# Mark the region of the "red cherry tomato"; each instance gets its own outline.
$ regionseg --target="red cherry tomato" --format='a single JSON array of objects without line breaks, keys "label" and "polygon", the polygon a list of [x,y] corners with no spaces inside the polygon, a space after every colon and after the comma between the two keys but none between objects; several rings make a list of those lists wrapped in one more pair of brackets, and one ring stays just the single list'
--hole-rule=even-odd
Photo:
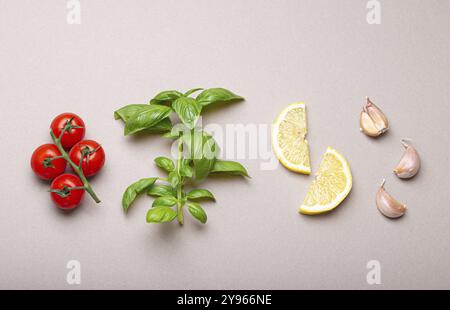
[{"label": "red cherry tomato", "polygon": [[78,188],[83,186],[83,184],[79,177],[72,174],[65,173],[61,175],[54,179],[51,185],[51,197],[54,202],[58,208],[65,210],[69,210],[73,209],[78,206],[82,199],[84,195],[85,189],[71,189],[74,188]]},{"label": "red cherry tomato", "polygon": [[86,177],[92,176],[96,174],[100,171],[103,166],[105,162],[105,153],[101,145],[95,141],[91,140],[83,140],[78,143],[71,148],[69,155],[70,159],[78,166],[83,157],[82,168],[83,172]]},{"label": "red cherry tomato", "polygon": [[85,134],[85,125],[83,121],[80,117],[75,114],[71,113],[62,113],[54,118],[52,122],[50,127],[56,138],[58,138],[66,125],[70,122],[71,126],[63,135],[61,141],[62,146],[66,149],[70,149],[75,144],[83,139]]},{"label": "red cherry tomato", "polygon": [[60,175],[65,171],[67,163],[63,158],[57,158],[52,160],[52,158],[62,156],[56,145],[52,144],[44,144],[37,148],[33,153],[30,161],[32,169],[36,175],[45,180],[51,180]]}]

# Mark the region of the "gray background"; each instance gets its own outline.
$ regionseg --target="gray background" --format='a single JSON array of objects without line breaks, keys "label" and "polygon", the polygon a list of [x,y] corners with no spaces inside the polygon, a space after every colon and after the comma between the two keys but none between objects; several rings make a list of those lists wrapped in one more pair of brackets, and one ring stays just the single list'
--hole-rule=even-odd
[{"label": "gray background", "polygon": [[[374,289],[403,288],[407,289],[450,288],[449,134],[450,1],[382,1],[382,25],[366,23],[366,1],[263,1],[259,0],[145,1],[82,1],[82,25],[67,25],[66,20],[66,1],[12,1],[0,0],[0,80],[1,128],[0,288],[167,289]],[[154,156],[169,154],[168,142],[157,137],[135,139],[122,137],[123,124],[113,120],[113,111],[124,104],[145,102],[162,89],[186,89],[222,86],[246,97],[246,101],[206,113],[205,123],[270,124],[285,105],[301,100],[307,102],[312,165],[315,172],[327,145],[332,145],[348,158],[354,177],[354,187],[350,196],[334,213],[310,218],[296,212],[313,177],[294,174],[280,167],[273,171],[261,171],[260,160],[244,160],[253,178],[248,181],[240,179],[210,179],[204,186],[216,193],[217,203],[206,205],[210,222],[203,227],[189,219],[185,226],[145,224],[145,214],[152,200],[141,198],[126,217],[122,212],[120,202],[123,189],[138,178],[159,174],[153,163]],[[50,141],[47,130],[51,119],[62,111],[72,111],[82,115],[88,127],[87,137],[99,140],[107,151],[107,166],[92,184],[104,202],[98,207],[87,197],[81,207],[69,215],[58,212],[46,192],[48,185],[36,179],[29,168],[29,158],[35,147]],[[379,140],[369,139],[358,131],[358,115],[367,94],[385,111],[391,122],[391,131]],[[406,182],[396,179],[391,172],[403,152],[399,140],[404,137],[412,138],[423,159],[423,167],[416,179]],[[397,221],[389,220],[378,214],[373,198],[383,177],[387,177],[387,190],[410,207],[407,216]],[[69,286],[66,282],[66,262],[71,259],[80,260],[82,268],[81,286]],[[382,285],[369,286],[366,281],[366,263],[373,259],[380,260]]]}]

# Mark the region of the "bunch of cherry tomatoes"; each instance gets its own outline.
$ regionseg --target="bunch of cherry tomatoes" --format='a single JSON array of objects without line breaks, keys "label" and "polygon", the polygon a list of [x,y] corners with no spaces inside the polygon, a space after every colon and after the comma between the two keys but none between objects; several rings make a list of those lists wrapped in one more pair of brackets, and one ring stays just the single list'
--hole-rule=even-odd
[{"label": "bunch of cherry tomatoes", "polygon": [[[97,174],[103,168],[105,161],[105,153],[101,145],[93,140],[83,140],[86,131],[84,122],[78,115],[71,113],[64,113],[55,117],[50,126],[50,134],[54,143],[39,146],[33,153],[31,159],[31,167],[35,174],[44,180],[52,181],[49,191],[52,199],[58,208],[65,210],[70,210],[75,208],[79,205],[83,198],[86,190],[98,204],[100,201],[87,179]],[[72,170],[72,173],[65,173],[68,163]]]}]

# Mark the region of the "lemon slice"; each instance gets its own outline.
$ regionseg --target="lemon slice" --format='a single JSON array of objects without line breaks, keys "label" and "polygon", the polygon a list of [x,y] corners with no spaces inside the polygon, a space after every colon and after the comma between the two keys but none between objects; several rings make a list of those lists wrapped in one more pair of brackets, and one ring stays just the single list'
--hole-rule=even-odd
[{"label": "lemon slice", "polygon": [[311,215],[318,214],[333,210],[335,208],[345,199],[351,190],[352,186],[352,175],[348,163],[344,157],[336,150],[334,148],[328,147],[320,166],[316,177],[309,188],[303,203],[299,210],[300,213]]},{"label": "lemon slice", "polygon": [[304,103],[300,102],[289,105],[279,115],[274,124],[272,135],[272,141],[275,154],[284,167],[292,171],[307,174],[311,173],[308,142],[305,138],[307,132],[306,111],[306,107]]}]

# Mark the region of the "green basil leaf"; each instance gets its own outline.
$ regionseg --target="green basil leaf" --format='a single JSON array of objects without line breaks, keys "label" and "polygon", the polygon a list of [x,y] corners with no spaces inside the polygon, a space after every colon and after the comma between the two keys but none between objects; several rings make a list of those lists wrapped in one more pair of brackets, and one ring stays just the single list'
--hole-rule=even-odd
[{"label": "green basil leaf", "polygon": [[193,88],[195,89],[191,89],[184,94],[185,97],[187,97],[192,94],[198,91],[203,90],[203,88]]},{"label": "green basil leaf", "polygon": [[180,182],[180,179],[178,174],[177,171],[173,171],[169,173],[168,178],[169,183],[175,188],[176,187],[177,187]]},{"label": "green basil leaf", "polygon": [[159,197],[154,200],[152,206],[153,207],[169,207],[173,206],[177,203],[177,199],[175,197],[171,196],[162,196],[164,197]]},{"label": "green basil leaf", "polygon": [[155,157],[154,161],[157,166],[163,169],[168,172],[170,172],[174,171],[175,167],[175,166],[172,160],[171,159],[166,157],[161,156],[156,158]]},{"label": "green basil leaf", "polygon": [[208,190],[204,189],[193,189],[195,190],[191,190],[187,195],[187,198],[192,200],[199,199],[210,199],[215,200],[215,198],[213,194]]},{"label": "green basil leaf", "polygon": [[148,105],[140,111],[135,114],[126,122],[124,134],[127,135],[133,134],[154,126],[164,119],[170,115],[171,111],[170,107],[159,105]]},{"label": "green basil leaf", "polygon": [[177,212],[172,209],[169,207],[159,207],[157,208],[153,208],[148,210],[146,217],[147,222],[150,223],[165,223],[173,221],[177,216]]},{"label": "green basil leaf", "polygon": [[171,196],[175,197],[176,196],[176,192],[175,189],[170,186],[166,185],[154,185],[148,190],[147,194],[151,196],[155,196],[159,197],[166,196]]},{"label": "green basil leaf", "polygon": [[169,117],[166,117],[155,125],[151,127],[149,127],[141,131],[140,133],[147,133],[151,134],[156,133],[164,133],[169,132],[172,128],[172,123]]},{"label": "green basil leaf", "polygon": [[138,195],[146,191],[154,184],[157,179],[158,178],[146,178],[138,181],[130,185],[125,191],[122,198],[122,205],[125,212],[127,212],[129,208],[134,201]]},{"label": "green basil leaf", "polygon": [[118,120],[120,119],[126,122],[134,115],[141,111],[147,107],[148,107],[148,104],[132,104],[125,106],[120,109],[115,111],[114,114],[115,119]]},{"label": "green basil leaf", "polygon": [[184,95],[183,94],[175,90],[168,90],[158,93],[152,100],[151,98],[150,104],[169,104],[169,105],[174,101],[180,97]]},{"label": "green basil leaf", "polygon": [[208,176],[216,161],[217,156],[219,149],[214,139],[209,134],[203,133],[202,137],[203,137],[202,141],[203,143],[200,150],[199,148],[195,149],[194,159],[193,159],[195,179],[197,182],[201,182]]},{"label": "green basil leaf", "polygon": [[231,161],[217,160],[214,165],[211,171],[211,173],[224,173],[230,175],[237,175],[249,177],[248,173],[244,166],[237,162]]},{"label": "green basil leaf", "polygon": [[205,224],[207,221],[207,217],[206,213],[200,205],[200,204],[192,202],[191,202],[189,203],[188,204],[188,210],[191,215],[196,219],[202,223]]},{"label": "green basil leaf", "polygon": [[193,169],[190,165],[190,161],[186,159],[185,159],[181,162],[180,171],[181,176],[187,177],[190,178],[193,176]]},{"label": "green basil leaf", "polygon": [[203,181],[208,175],[214,164],[218,154],[219,149],[215,141],[212,136],[202,131],[196,130],[191,132],[183,134],[181,138],[189,153],[192,159],[194,171],[194,179],[198,182]]},{"label": "green basil leaf", "polygon": [[201,109],[193,98],[181,97],[173,102],[172,107],[177,114],[181,121],[190,129],[194,128],[200,114]]},{"label": "green basil leaf", "polygon": [[236,100],[240,100],[244,99],[244,98],[235,94],[230,91],[223,88],[213,88],[205,90],[197,96],[196,100],[197,102],[201,107],[206,106],[213,103],[220,102],[227,102]]},{"label": "green basil leaf", "polygon": [[[148,108],[150,106],[147,104],[131,104],[120,109],[114,112],[114,116],[116,120],[120,119],[124,121],[125,123],[130,120],[133,116],[142,111]],[[172,129],[172,123],[169,117],[166,117],[151,127],[146,128],[141,132],[150,133],[161,133],[169,131]]]}]

